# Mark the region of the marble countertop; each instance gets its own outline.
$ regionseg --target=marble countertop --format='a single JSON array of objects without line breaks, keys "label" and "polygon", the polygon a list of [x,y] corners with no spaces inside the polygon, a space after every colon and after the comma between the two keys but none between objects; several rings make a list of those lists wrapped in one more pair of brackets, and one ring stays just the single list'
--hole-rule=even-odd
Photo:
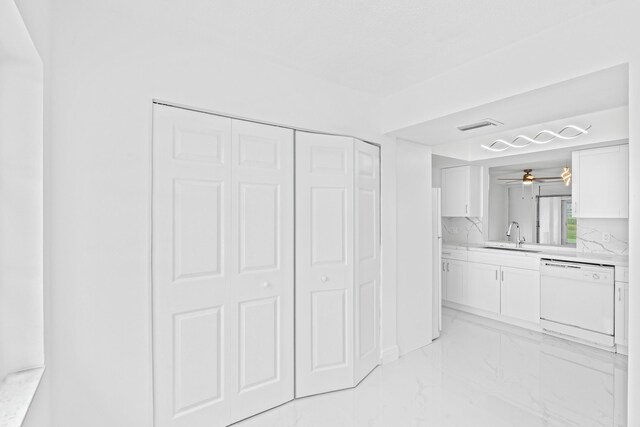
[{"label": "marble countertop", "polygon": [[[523,249],[535,250],[541,252],[521,252],[513,250],[506,250],[500,253],[543,258],[551,258],[561,260],[576,262],[595,263],[599,264],[612,265],[620,267],[627,267],[629,264],[628,256],[624,255],[579,252],[572,248],[556,248],[540,247],[536,245],[525,245]],[[488,242],[485,244],[443,243],[443,248],[465,250],[475,250],[496,252],[496,249],[487,249],[488,246],[495,247],[499,245]]]},{"label": "marble countertop", "polygon": [[37,389],[44,371],[44,367],[40,367],[11,374],[6,377],[0,384],[0,427],[20,427],[25,419],[29,407]]}]

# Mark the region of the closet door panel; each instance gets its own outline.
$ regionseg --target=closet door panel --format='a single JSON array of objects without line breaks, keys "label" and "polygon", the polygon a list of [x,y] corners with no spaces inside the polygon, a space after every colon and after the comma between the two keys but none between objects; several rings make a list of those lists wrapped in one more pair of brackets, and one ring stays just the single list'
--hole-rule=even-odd
[{"label": "closet door panel", "polygon": [[353,138],[296,132],[296,384],[296,396],[300,397],[353,386],[354,363],[353,358],[353,272],[354,237],[353,186]]},{"label": "closet door panel", "polygon": [[294,382],[293,329],[293,130],[239,121],[177,108],[155,105],[154,109],[153,186],[154,400],[156,426],[224,426],[292,399]]},{"label": "closet door panel", "polygon": [[230,402],[231,420],[236,421],[293,399],[294,376],[293,337],[293,172],[293,131],[285,128],[232,120],[232,206],[231,219],[232,277],[229,299],[234,319],[230,333],[236,345],[228,350],[228,358],[237,361],[231,374],[235,379],[231,392],[238,396]]},{"label": "closet door panel", "polygon": [[154,109],[153,186],[153,254],[155,418],[157,426],[221,426],[229,423],[229,378],[226,374],[234,363],[225,356],[230,343],[225,330],[229,322],[228,283],[231,278],[230,258],[231,168],[231,120],[211,115],[156,105]]},{"label": "closet door panel", "polygon": [[356,236],[355,257],[355,284],[354,313],[356,338],[355,343],[355,366],[356,382],[362,380],[379,362],[380,356],[379,333],[380,236],[380,175],[379,148],[356,139],[355,146],[355,232]]}]

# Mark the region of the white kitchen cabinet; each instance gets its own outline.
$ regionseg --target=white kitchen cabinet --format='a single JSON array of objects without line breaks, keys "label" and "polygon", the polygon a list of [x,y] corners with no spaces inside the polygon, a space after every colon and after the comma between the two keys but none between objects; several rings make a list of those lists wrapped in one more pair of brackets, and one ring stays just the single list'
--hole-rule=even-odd
[{"label": "white kitchen cabinet", "polygon": [[471,307],[495,313],[500,313],[500,267],[495,265],[468,262],[467,267],[467,278],[466,285],[463,292],[463,303]]},{"label": "white kitchen cabinet", "polygon": [[629,287],[628,283],[620,282],[615,283],[616,290],[615,299],[615,344],[619,346],[628,346],[628,291]]},{"label": "white kitchen cabinet", "polygon": [[501,266],[500,314],[529,322],[539,323],[540,319],[540,278],[539,271],[517,268]]},{"label": "white kitchen cabinet", "polygon": [[617,346],[617,351],[627,355],[628,339],[629,306],[628,297],[629,290],[628,277],[628,267],[616,267],[615,272],[615,321],[614,325],[615,335],[614,341]]},{"label": "white kitchen cabinet", "polygon": [[443,297],[445,300],[460,304],[464,304],[464,288],[466,280],[466,268],[468,262],[454,259],[443,259],[442,266],[442,277],[444,293]]},{"label": "white kitchen cabinet", "polygon": [[573,216],[577,218],[628,218],[629,180],[629,174],[628,145],[613,146],[572,152],[572,161],[572,194]]},{"label": "white kitchen cabinet", "polygon": [[442,169],[441,187],[442,191],[442,202],[441,209],[443,217],[482,217],[482,188],[483,182],[482,167],[478,166],[461,166]]}]

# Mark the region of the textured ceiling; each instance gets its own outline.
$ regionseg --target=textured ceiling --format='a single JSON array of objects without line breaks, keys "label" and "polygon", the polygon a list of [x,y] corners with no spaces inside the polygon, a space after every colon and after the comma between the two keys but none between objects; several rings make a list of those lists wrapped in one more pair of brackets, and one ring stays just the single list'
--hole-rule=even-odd
[{"label": "textured ceiling", "polygon": [[[485,135],[493,135],[497,138],[502,137],[502,133],[540,123],[621,107],[628,105],[628,65],[620,65],[507,98],[501,100],[397,130],[391,133],[397,137],[430,145],[450,143]],[[496,120],[503,125],[496,127],[489,127],[462,132],[456,126],[477,122],[488,118]]]},{"label": "textured ceiling", "polygon": [[384,95],[401,90],[469,61],[568,20],[593,8],[613,0],[340,0],[311,1],[307,0],[193,0],[185,2],[158,0],[182,23],[197,27],[216,44],[222,42],[234,48],[260,56],[269,61],[326,79],[344,86],[380,95]]}]

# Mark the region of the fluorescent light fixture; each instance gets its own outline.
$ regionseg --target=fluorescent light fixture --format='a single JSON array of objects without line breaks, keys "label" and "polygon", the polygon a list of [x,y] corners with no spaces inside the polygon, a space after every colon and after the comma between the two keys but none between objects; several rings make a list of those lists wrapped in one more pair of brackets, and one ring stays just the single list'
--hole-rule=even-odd
[{"label": "fluorescent light fixture", "polygon": [[473,123],[457,126],[457,129],[464,132],[473,130],[478,129],[489,126],[498,126],[504,124],[502,123],[492,119],[484,119],[484,120]]},{"label": "fluorescent light fixture", "polygon": [[[542,130],[532,138],[522,135],[517,136],[510,142],[499,138],[489,145],[481,145],[481,147],[489,151],[496,152],[501,152],[511,148],[523,148],[528,146],[531,144],[546,144],[556,139],[569,140],[574,139],[584,134],[587,134],[591,127],[590,125],[585,128],[583,128],[573,125],[567,125],[558,132],[557,133],[549,130]],[[573,135],[564,135],[568,129],[576,131],[577,133]],[[547,135],[547,139],[539,139],[542,135]],[[520,139],[524,141],[519,143]]]}]

